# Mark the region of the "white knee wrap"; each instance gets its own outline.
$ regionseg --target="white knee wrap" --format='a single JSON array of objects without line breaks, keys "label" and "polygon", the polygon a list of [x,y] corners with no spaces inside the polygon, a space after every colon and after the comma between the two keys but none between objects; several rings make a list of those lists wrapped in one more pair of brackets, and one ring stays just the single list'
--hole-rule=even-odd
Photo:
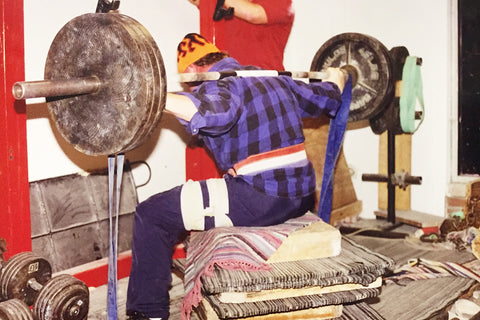
[{"label": "white knee wrap", "polygon": [[190,180],[183,185],[181,192],[181,210],[184,226],[186,230],[205,230],[205,226],[204,224],[206,216],[214,217],[215,227],[220,227],[233,226],[233,224],[228,216],[229,212],[228,190],[224,179],[210,179],[206,181],[210,202],[209,207],[205,208],[204,209],[202,192],[201,187],[199,182]]}]

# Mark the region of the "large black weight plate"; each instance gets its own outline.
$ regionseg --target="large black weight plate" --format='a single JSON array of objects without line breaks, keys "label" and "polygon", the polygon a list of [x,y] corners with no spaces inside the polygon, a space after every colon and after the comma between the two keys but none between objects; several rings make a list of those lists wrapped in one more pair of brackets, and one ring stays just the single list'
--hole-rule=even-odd
[{"label": "large black weight plate", "polygon": [[356,33],[344,33],[333,37],[324,43],[317,52],[312,62],[311,67],[311,71],[320,71],[330,67],[340,67],[348,64],[354,66],[358,71],[358,79],[357,84],[352,91],[352,99],[349,116],[350,122],[368,119],[383,110],[393,97],[393,87],[394,83],[391,80],[392,69],[388,51],[383,44],[376,39],[367,35]]},{"label": "large black weight plate", "polygon": [[[380,113],[369,119],[371,129],[376,134],[380,134],[387,130],[396,135],[403,133],[400,120],[400,114],[399,97],[394,97],[386,108],[380,112]],[[401,46],[390,48],[389,54],[392,65],[392,78],[395,84],[402,79],[404,65],[407,57],[409,56],[408,48]]]},{"label": "large black weight plate", "polygon": [[45,285],[37,296],[33,305],[33,314],[36,319],[49,320],[82,320],[87,319],[89,307],[89,290],[85,283],[70,275],[66,274],[61,274],[53,278]]},{"label": "large black weight plate", "polygon": [[147,139],[160,120],[166,98],[166,76],[162,56],[153,38],[141,24],[132,18],[118,13],[94,13],[82,15],[71,20],[58,32],[49,50],[45,68],[45,80],[73,79],[88,76],[97,76],[102,84],[98,93],[65,97],[47,98],[48,107],[53,120],[63,137],[80,152],[90,155],[112,155],[126,152],[139,146]]},{"label": "large black weight plate", "polygon": [[33,279],[39,284],[42,285],[51,279],[52,271],[50,263],[45,259],[36,255],[31,252],[23,252],[10,257],[2,270],[2,274],[0,280],[0,284],[2,296],[7,299],[18,299],[24,302],[29,306],[33,304],[34,299],[37,294],[37,290],[28,283]]},{"label": "large black weight plate", "polygon": [[22,301],[18,299],[10,299],[12,300],[5,301],[0,303],[0,320],[33,320],[33,316],[28,306]]}]

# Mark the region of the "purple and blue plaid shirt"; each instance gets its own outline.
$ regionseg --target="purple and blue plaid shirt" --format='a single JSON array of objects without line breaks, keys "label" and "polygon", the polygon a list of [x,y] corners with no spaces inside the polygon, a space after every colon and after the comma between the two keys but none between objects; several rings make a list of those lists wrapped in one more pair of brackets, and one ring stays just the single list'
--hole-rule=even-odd
[{"label": "purple and blue plaid shirt", "polygon": [[[204,82],[191,93],[181,93],[193,101],[198,111],[189,122],[181,121],[186,127],[187,131],[200,137],[213,154],[219,167],[226,171],[238,162],[247,158],[248,156],[302,143],[304,139],[302,117],[317,117],[325,113],[330,117],[335,116],[341,104],[341,92],[335,84],[328,82],[317,82],[309,84],[286,76],[277,77],[228,77],[221,80]],[[244,175],[238,176],[258,190],[272,196],[295,198],[300,198],[315,192],[315,174],[312,164],[309,162],[304,166],[275,169],[252,175]],[[250,66],[241,66],[234,58],[225,58],[214,65],[209,71],[220,71],[254,69],[259,68]]]}]

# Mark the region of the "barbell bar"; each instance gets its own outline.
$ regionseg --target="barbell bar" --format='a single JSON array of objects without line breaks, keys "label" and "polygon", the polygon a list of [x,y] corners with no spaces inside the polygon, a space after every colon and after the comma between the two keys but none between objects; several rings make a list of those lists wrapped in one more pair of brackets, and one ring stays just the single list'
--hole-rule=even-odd
[{"label": "barbell bar", "polygon": [[269,77],[288,76],[294,78],[303,79],[301,78],[310,79],[323,80],[327,76],[326,72],[308,71],[288,71],[266,70],[238,70],[234,71],[224,71],[220,72],[216,71],[209,72],[189,73],[185,73],[179,74],[178,79],[179,82],[193,82],[214,81],[223,79],[229,77]]},{"label": "barbell bar", "polygon": [[[12,88],[12,93],[16,100],[33,98],[54,97],[69,96],[85,94],[95,94],[103,84],[95,75],[89,77],[61,80],[44,80],[16,82]],[[178,75],[178,82],[183,83],[195,82],[216,81],[230,77],[273,77],[286,76],[298,79],[323,80],[328,76],[327,72],[317,71],[289,71],[267,70],[236,70],[234,71],[220,71],[192,73],[183,73]],[[354,78],[358,77],[356,69],[353,67],[344,66],[344,69],[353,72]]]},{"label": "barbell bar", "polygon": [[[165,106],[166,96],[166,74],[160,50],[149,32],[135,19],[119,13],[89,13],[77,17],[68,22],[57,34],[50,47],[45,66],[44,80],[16,82],[11,90],[16,99],[45,97],[51,118],[65,140],[80,152],[93,156],[125,153],[141,145],[158,125]],[[349,121],[356,121],[366,119],[380,112],[391,98],[393,84],[391,80],[391,67],[388,52],[378,40],[366,35],[354,33],[336,35],[321,46],[312,62],[311,71],[286,71],[264,70],[179,74],[179,82],[192,82],[220,80],[226,77],[271,76],[286,76],[316,80],[325,79],[327,67],[342,67],[355,77],[357,84],[353,89]]]}]

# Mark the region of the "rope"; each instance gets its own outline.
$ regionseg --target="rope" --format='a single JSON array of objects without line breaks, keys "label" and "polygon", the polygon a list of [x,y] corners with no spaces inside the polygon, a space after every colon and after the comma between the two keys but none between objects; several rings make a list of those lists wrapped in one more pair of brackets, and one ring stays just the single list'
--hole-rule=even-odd
[{"label": "rope", "polygon": [[319,205],[318,215],[324,222],[329,223],[330,221],[332,207],[333,185],[333,178],[334,170],[341,148],[348,119],[350,109],[350,105],[352,97],[352,76],[349,74],[349,78],[345,86],[342,95],[342,104],[335,118],[330,120],[329,134],[328,135],[325,159]]},{"label": "rope", "polygon": [[[402,78],[402,90],[400,98],[400,121],[403,132],[408,133],[414,133],[423,121],[424,117],[424,108],[423,87],[420,69],[420,65],[417,64],[417,57],[413,56],[407,56],[403,69]],[[415,127],[415,108],[417,103],[417,99],[422,111],[422,114],[418,126]]]}]

